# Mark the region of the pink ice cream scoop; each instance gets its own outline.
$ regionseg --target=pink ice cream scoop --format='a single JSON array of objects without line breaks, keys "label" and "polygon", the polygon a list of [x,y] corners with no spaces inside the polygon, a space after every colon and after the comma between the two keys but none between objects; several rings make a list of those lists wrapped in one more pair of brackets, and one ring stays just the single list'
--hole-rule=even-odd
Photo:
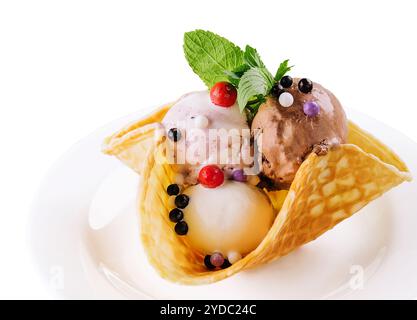
[{"label": "pink ice cream scoop", "polygon": [[[163,125],[168,137],[175,141],[170,142],[174,150],[173,159],[178,168],[186,176],[188,184],[195,184],[198,174],[201,167],[208,164],[216,164],[230,174],[234,169],[242,167],[242,159],[250,154],[250,131],[245,114],[240,112],[237,104],[230,107],[221,107],[213,104],[208,91],[201,91],[187,94],[180,98],[169,110],[162,121]],[[248,165],[253,165],[249,162],[248,158]]]}]

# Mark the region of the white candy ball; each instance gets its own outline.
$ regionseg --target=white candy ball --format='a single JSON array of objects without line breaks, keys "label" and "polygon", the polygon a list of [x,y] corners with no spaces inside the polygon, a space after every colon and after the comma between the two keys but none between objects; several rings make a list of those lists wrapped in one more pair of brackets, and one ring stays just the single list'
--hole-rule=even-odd
[{"label": "white candy ball", "polygon": [[279,97],[279,102],[282,107],[289,107],[293,105],[294,99],[292,95],[291,94],[287,92],[283,92]]},{"label": "white candy ball", "polygon": [[229,252],[227,256],[228,261],[232,264],[236,263],[238,261],[243,258],[242,257],[241,254],[235,251],[231,251],[233,252]]},{"label": "white candy ball", "polygon": [[194,123],[196,128],[198,128],[203,129],[208,127],[209,121],[207,117],[199,115],[194,118]]}]

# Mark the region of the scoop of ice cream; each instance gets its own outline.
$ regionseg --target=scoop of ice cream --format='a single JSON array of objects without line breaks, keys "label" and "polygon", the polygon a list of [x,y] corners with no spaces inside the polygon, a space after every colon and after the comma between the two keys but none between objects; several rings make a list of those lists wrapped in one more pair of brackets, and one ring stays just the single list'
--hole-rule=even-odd
[{"label": "scoop of ice cream", "polygon": [[332,93],[317,83],[313,83],[313,90],[309,93],[302,93],[298,88],[299,79],[294,79],[292,86],[283,90],[287,93],[282,94],[277,98],[272,96],[261,106],[252,123],[251,128],[253,134],[262,133],[262,139],[259,143],[259,148],[262,153],[262,172],[276,188],[287,188],[292,182],[299,167],[308,154],[313,150],[320,154],[325,153],[328,147],[346,142],[347,136],[347,119],[341,104]]},{"label": "scoop of ice cream", "polygon": [[175,129],[180,132],[177,141],[171,142],[172,157],[171,162],[181,165],[180,169],[186,174],[188,181],[192,183],[196,180],[199,169],[202,165],[211,164],[217,164],[223,169],[231,169],[242,166],[243,158],[247,158],[250,163],[250,130],[245,115],[239,111],[237,104],[230,107],[221,107],[212,103],[208,91],[200,91],[187,94],[180,98],[169,110],[162,121],[162,123],[168,135],[170,130]]},{"label": "scoop of ice cream", "polygon": [[199,184],[188,188],[183,192],[191,197],[188,205],[184,210],[184,218],[189,227],[187,237],[191,245],[205,254],[210,254],[214,252],[219,252],[226,256],[238,253],[242,255],[246,254],[255,249],[265,236],[272,225],[275,215],[271,204],[265,194],[257,188],[245,183],[232,181],[227,181],[225,184],[217,188],[211,189],[206,188]]}]

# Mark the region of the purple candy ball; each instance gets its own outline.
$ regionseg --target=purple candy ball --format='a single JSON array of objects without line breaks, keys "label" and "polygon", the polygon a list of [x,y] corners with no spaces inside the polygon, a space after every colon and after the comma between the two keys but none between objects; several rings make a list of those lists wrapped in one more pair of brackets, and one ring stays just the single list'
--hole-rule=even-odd
[{"label": "purple candy ball", "polygon": [[247,178],[242,169],[237,169],[239,170],[234,170],[232,174],[232,179],[236,181],[242,182],[246,182]]},{"label": "purple candy ball", "polygon": [[309,101],[304,103],[303,108],[304,114],[310,117],[314,117],[319,114],[320,109],[319,105],[315,102],[313,101]]},{"label": "purple candy ball", "polygon": [[222,264],[224,263],[224,259],[223,254],[215,252],[217,253],[212,254],[210,258],[210,262],[213,266],[218,267],[222,266]]}]

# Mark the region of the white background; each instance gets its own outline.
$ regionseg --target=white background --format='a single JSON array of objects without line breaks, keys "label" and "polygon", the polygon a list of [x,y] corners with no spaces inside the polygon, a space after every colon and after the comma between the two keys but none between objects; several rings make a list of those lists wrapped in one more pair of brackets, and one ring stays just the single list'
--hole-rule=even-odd
[{"label": "white background", "polygon": [[75,142],[109,121],[143,108],[173,100],[185,92],[203,88],[199,78],[192,73],[183,57],[182,46],[183,32],[197,28],[209,29],[222,35],[242,46],[248,43],[257,48],[273,73],[279,62],[288,57],[295,66],[293,75],[304,76],[321,83],[333,91],[345,106],[356,108],[398,129],[415,140],[417,136],[416,116],[417,58],[416,36],[417,24],[415,1],[231,1],[162,1],[147,1],[0,1],[0,133],[1,137],[0,196],[0,298],[48,298],[49,296],[38,279],[32,265],[26,242],[26,226],[31,202],[42,177],[55,160]]}]

